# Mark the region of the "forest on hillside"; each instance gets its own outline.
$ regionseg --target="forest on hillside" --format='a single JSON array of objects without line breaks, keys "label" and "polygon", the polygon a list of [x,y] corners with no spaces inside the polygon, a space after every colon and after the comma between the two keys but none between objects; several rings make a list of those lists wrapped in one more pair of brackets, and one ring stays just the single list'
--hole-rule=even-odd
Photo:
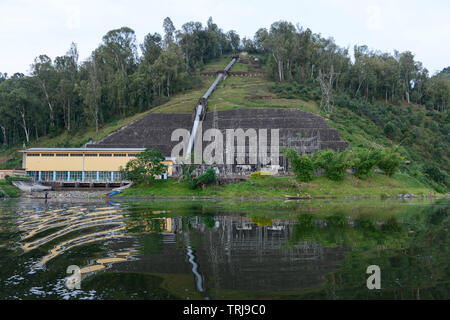
[{"label": "forest on hillside", "polygon": [[[0,73],[0,148],[25,145],[43,136],[55,136],[65,131],[77,131],[87,127],[98,128],[110,121],[132,115],[150,109],[167,101],[173,94],[191,89],[198,86],[200,69],[208,62],[225,54],[234,54],[244,51],[258,56],[267,73],[267,77],[279,84],[271,90],[286,98],[299,97],[308,100],[317,100],[322,112],[333,116],[339,108],[346,108],[368,118],[381,128],[385,136],[399,144],[415,146],[420,159],[431,161],[423,170],[441,184],[447,184],[447,178],[450,139],[449,135],[448,106],[450,102],[450,66],[433,76],[409,51],[389,53],[376,51],[364,46],[355,46],[351,57],[349,49],[338,46],[332,38],[326,38],[298,25],[283,21],[273,23],[269,29],[261,28],[255,34],[253,39],[241,38],[235,30],[224,32],[210,17],[205,26],[198,22],[187,22],[178,31],[169,17],[163,21],[164,34],[150,33],[145,36],[143,43],[137,43],[135,32],[127,27],[109,31],[86,61],[80,61],[76,44],[72,43],[67,53],[52,60],[45,54],[40,55],[32,62],[29,76],[19,73],[11,75]],[[423,140],[429,149],[424,152],[419,140]]]}]

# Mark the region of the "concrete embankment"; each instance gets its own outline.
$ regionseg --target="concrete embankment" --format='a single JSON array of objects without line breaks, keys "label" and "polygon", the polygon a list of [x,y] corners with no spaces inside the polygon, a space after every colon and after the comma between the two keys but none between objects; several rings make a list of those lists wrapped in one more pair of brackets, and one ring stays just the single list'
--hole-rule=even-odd
[{"label": "concrete embankment", "polygon": [[42,185],[42,184],[30,181],[14,181],[11,183],[24,192],[37,192],[51,190],[51,187]]},{"label": "concrete embankment", "polygon": [[55,191],[37,192],[33,192],[22,195],[23,198],[40,199],[45,199],[47,192],[47,200],[56,199],[83,199],[96,198],[100,198],[104,197],[107,191],[103,190],[98,190],[96,191],[92,190],[87,191]]}]

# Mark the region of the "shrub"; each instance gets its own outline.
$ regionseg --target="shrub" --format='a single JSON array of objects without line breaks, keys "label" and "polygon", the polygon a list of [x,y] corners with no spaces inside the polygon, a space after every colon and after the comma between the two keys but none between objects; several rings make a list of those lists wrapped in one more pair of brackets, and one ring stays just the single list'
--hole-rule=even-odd
[{"label": "shrub", "polygon": [[391,176],[398,170],[401,164],[404,159],[400,154],[392,149],[386,149],[382,152],[380,161],[378,163],[378,167],[382,170],[383,170],[386,175],[390,177]]},{"label": "shrub", "polygon": [[345,171],[351,167],[352,163],[349,158],[349,154],[347,150],[340,152],[335,152],[331,150],[326,150],[315,153],[312,160],[315,169],[324,169],[325,173],[325,176],[332,180],[337,181],[343,180],[345,176]]},{"label": "shrub", "polygon": [[164,164],[160,163],[166,159],[159,151],[151,148],[146,150],[143,152],[138,154],[135,159],[130,160],[126,165],[125,169],[121,170],[126,176],[129,180],[136,182],[145,182],[149,184],[154,181],[156,177],[162,175],[167,171],[167,167]]},{"label": "shrub", "polygon": [[197,180],[198,184],[202,186],[203,189],[204,187],[208,185],[216,182],[217,178],[216,177],[216,173],[214,169],[210,168],[208,168],[203,174],[199,176]]},{"label": "shrub", "polygon": [[370,150],[362,148],[357,148],[354,153],[354,157],[352,161],[353,163],[353,167],[355,170],[355,175],[359,178],[365,178],[369,176],[377,164],[378,164],[382,157],[381,151],[380,149]]},{"label": "shrub", "polygon": [[296,176],[299,181],[306,182],[313,180],[313,173],[314,169],[312,161],[310,157],[306,155],[300,157],[297,152],[292,149],[288,149],[285,153],[286,158],[289,160],[292,166],[292,169]]},{"label": "shrub", "polygon": [[443,171],[438,168],[437,166],[433,165],[426,165],[423,170],[426,175],[433,180],[438,183],[441,183],[446,184],[447,182],[447,176],[446,172]]},{"label": "shrub", "polygon": [[395,138],[398,134],[399,133],[397,128],[393,122],[388,122],[384,127],[384,132],[386,136],[393,138]]}]

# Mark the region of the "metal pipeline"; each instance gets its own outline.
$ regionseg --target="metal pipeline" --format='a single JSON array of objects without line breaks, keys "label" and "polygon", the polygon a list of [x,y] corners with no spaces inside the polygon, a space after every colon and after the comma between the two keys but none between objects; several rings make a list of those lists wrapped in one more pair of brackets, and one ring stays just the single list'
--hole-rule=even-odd
[{"label": "metal pipeline", "polygon": [[203,120],[206,115],[207,109],[207,100],[216,88],[219,83],[224,79],[227,73],[239,58],[237,55],[231,61],[225,68],[224,71],[219,73],[216,79],[199,101],[198,105],[195,109],[195,118],[191,133],[188,144],[186,155],[187,158],[189,158],[192,151],[193,146],[197,132],[199,122]]}]

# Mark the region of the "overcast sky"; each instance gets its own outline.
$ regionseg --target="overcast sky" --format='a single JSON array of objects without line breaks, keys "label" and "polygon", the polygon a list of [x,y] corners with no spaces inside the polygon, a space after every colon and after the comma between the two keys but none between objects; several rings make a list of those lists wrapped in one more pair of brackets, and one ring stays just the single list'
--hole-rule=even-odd
[{"label": "overcast sky", "polygon": [[139,44],[147,33],[162,32],[162,21],[169,15],[178,30],[184,22],[199,21],[204,25],[210,15],[223,31],[236,30],[241,37],[247,36],[252,38],[256,30],[261,27],[269,28],[274,21],[285,20],[309,28],[325,37],[333,37],[338,45],[351,48],[356,44],[367,44],[370,48],[393,53],[394,48],[400,51],[411,50],[432,74],[450,65],[450,0],[368,0],[364,1],[348,0],[228,0],[224,1],[210,0],[157,0],[138,1],[126,0],[0,0],[0,72],[6,72],[11,75],[16,72],[28,73],[31,64],[37,55],[46,54],[52,59],[67,52],[72,41],[78,45],[81,60],[85,60],[99,44],[103,35],[110,30],[125,26],[131,27],[135,31]]}]

